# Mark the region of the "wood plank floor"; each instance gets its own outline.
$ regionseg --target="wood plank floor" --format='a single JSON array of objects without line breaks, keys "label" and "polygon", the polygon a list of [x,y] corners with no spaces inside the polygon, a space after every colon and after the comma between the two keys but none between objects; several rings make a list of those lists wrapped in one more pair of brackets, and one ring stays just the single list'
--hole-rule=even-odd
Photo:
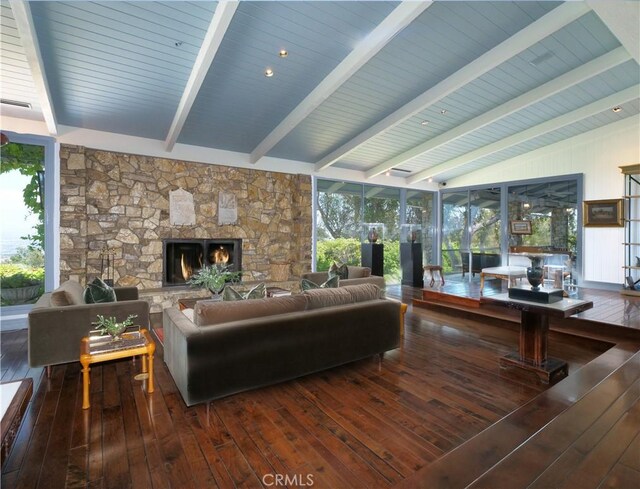
[{"label": "wood plank floor", "polygon": [[[80,363],[55,366],[50,380],[26,366],[26,332],[2,332],[2,376],[8,380],[26,375],[34,377],[34,395],[13,450],[2,471],[2,487],[33,488],[94,487],[138,488],[273,487],[276,475],[289,477],[286,486],[327,488],[392,487],[416,473],[526,403],[547,388],[499,369],[498,358],[517,347],[517,331],[410,307],[402,347],[386,354],[381,366],[374,357],[282,384],[232,396],[212,403],[207,417],[206,406],[186,407],[163,361],[160,347],[154,364],[156,391],[148,396],[143,382],[133,379],[140,365],[125,360],[95,365],[91,373],[91,410],[81,410]],[[549,353],[569,361],[570,377],[612,345],[552,332]]]}]

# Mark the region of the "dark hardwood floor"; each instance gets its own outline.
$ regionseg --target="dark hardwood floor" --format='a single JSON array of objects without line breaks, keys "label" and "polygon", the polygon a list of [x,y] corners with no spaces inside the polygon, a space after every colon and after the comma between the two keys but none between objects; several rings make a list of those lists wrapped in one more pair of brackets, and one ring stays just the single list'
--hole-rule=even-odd
[{"label": "dark hardwood floor", "polygon": [[[549,390],[529,377],[520,377],[499,369],[498,358],[517,347],[517,328],[409,307],[402,347],[386,354],[381,366],[374,357],[285,383],[228,397],[210,404],[209,414],[204,404],[187,409],[163,361],[160,346],[155,364],[156,392],[146,395],[144,382],[133,379],[140,366],[126,360],[94,365],[91,374],[91,410],[81,410],[82,387],[79,362],[54,367],[50,379],[26,364],[26,331],[1,333],[2,381],[29,376],[34,377],[34,394],[12,452],[2,470],[2,487],[33,488],[94,487],[132,488],[276,487],[276,476],[288,476],[286,487],[346,488],[359,487],[462,487],[437,481],[436,485],[427,485],[429,466],[442,471],[442,459],[467,460],[464,450],[488,428],[503,430],[502,423],[536,403],[535,419],[553,418],[564,412],[557,400],[560,384]],[[611,367],[617,359],[633,354],[608,342],[551,332],[549,353],[569,361],[570,375],[564,381],[574,396],[581,397],[578,386],[586,376],[595,382],[604,371],[600,364]],[[620,480],[633,480],[639,470],[635,456],[639,438],[635,436],[615,467]],[[628,407],[637,393],[637,381],[621,403]],[[399,292],[407,303],[414,291],[404,287]],[[624,426],[637,421],[637,406]],[[523,436],[526,431],[512,424],[511,429]],[[466,472],[467,466],[452,467],[454,472]],[[496,484],[477,487],[522,487]],[[510,435],[508,440],[518,445],[518,436]],[[502,444],[501,431],[492,436]],[[529,421],[528,428],[536,434],[535,424]],[[476,463],[476,471],[484,472],[481,464]],[[549,394],[545,402],[538,394]]]}]

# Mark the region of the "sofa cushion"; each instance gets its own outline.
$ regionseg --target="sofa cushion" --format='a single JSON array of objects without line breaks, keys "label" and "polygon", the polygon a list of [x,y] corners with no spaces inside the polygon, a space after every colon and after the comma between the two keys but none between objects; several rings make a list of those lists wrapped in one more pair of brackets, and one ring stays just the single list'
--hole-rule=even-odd
[{"label": "sofa cushion", "polygon": [[51,306],[57,307],[61,307],[73,305],[80,305],[85,303],[83,296],[84,289],[77,281],[69,280],[60,285],[60,286],[51,293],[50,300]]},{"label": "sofa cushion", "polygon": [[330,289],[315,289],[304,291],[303,294],[309,296],[309,304],[308,309],[318,309],[326,307],[331,307],[360,302],[378,299],[380,296],[380,289],[376,286],[372,284],[359,284]]},{"label": "sofa cushion", "polygon": [[345,263],[339,266],[334,261],[328,272],[328,276],[331,277],[335,275],[336,275],[340,278],[338,279],[347,279],[349,271],[348,272],[348,267]]},{"label": "sofa cushion", "polygon": [[369,267],[351,266],[348,269],[348,276],[344,277],[349,279],[364,278],[371,276],[371,270]]},{"label": "sofa cushion", "polygon": [[281,314],[304,311],[307,307],[307,297],[301,294],[296,295],[258,299],[251,299],[244,301],[198,301],[194,308],[194,322],[197,326],[212,325],[248,319]]},{"label": "sofa cushion", "polygon": [[230,285],[226,285],[223,292],[223,301],[232,301],[252,299],[267,298],[266,283],[260,283],[255,286],[246,293],[242,293],[238,291]]},{"label": "sofa cushion", "polygon": [[301,283],[301,288],[303,291],[316,289],[333,288],[337,288],[339,285],[339,276],[335,275],[330,277],[323,283],[319,285],[307,279],[302,278]]},{"label": "sofa cushion", "polygon": [[114,289],[101,280],[101,279],[97,277],[90,283],[89,283],[84,291],[83,296],[84,302],[88,304],[99,303],[105,303],[116,302],[116,297]]}]

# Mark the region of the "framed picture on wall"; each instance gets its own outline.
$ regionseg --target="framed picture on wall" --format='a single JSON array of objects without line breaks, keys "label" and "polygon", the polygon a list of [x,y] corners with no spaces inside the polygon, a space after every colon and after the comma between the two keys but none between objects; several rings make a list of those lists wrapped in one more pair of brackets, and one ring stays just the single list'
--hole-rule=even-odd
[{"label": "framed picture on wall", "polygon": [[532,235],[532,228],[530,220],[511,220],[510,223],[510,233],[513,235]]},{"label": "framed picture on wall", "polygon": [[605,200],[584,201],[583,206],[583,212],[584,220],[583,225],[586,227],[624,227],[624,212],[623,199],[611,199]]}]

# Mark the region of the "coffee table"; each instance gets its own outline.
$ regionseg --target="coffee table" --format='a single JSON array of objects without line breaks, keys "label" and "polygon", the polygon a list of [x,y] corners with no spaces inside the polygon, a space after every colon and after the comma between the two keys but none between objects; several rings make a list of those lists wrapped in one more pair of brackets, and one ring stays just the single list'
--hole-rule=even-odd
[{"label": "coffee table", "polygon": [[147,393],[154,393],[153,366],[153,357],[156,346],[147,329],[142,329],[138,332],[130,333],[123,333],[121,341],[112,341],[109,336],[94,336],[82,338],[80,349],[80,361],[83,367],[83,402],[82,409],[90,408],[89,395],[89,380],[90,364],[123,358],[134,357],[140,355],[142,359],[142,373],[148,373]]}]

